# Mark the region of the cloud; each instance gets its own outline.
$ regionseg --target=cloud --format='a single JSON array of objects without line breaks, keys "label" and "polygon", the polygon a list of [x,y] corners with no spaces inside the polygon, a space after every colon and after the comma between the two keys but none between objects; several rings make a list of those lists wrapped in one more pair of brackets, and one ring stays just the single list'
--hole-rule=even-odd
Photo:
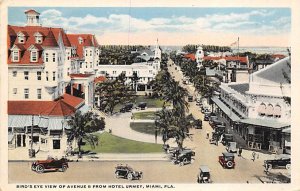
[{"label": "cloud", "polygon": [[[80,17],[73,16],[71,17],[64,17],[61,11],[54,9],[49,9],[41,13],[41,19],[43,26],[61,27],[70,32],[79,33],[94,33],[98,35],[102,34],[115,32],[134,33],[152,32],[187,33],[197,33],[213,31],[224,32],[233,32],[259,34],[267,33],[272,34],[276,34],[285,31],[289,31],[290,27],[286,23],[290,17],[283,17],[275,21],[271,21],[269,26],[262,22],[263,18],[273,15],[273,11],[261,9],[242,13],[214,14],[206,15],[194,18],[185,16],[184,15],[176,17],[175,16],[169,17],[157,17],[148,19],[132,17],[132,16],[125,14],[111,14],[105,17],[100,17],[90,14]],[[277,27],[273,27],[280,23],[285,24],[281,26],[286,28]]]}]

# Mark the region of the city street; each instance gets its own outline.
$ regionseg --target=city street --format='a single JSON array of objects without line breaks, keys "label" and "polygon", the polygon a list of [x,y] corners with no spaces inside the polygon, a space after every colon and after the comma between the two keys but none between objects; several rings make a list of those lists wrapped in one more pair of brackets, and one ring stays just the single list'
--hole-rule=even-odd
[{"label": "city street", "polygon": [[[120,161],[103,161],[70,163],[70,167],[66,173],[54,172],[39,174],[35,173],[30,170],[30,163],[26,162],[9,162],[9,181],[13,183],[18,182],[62,182],[93,183],[97,182],[110,183],[117,183],[115,182],[125,183],[129,181],[121,179],[116,179],[114,175],[114,168],[118,163],[128,164],[138,171],[143,171],[144,175],[143,180],[136,181],[143,183],[157,182],[158,183],[196,183],[197,172],[199,174],[199,165],[208,165],[211,170],[211,177],[214,183],[233,183],[260,182],[255,176],[264,176],[263,160],[271,156],[261,154],[261,157],[253,162],[249,151],[244,151],[243,157],[235,157],[236,167],[235,169],[223,169],[221,165],[218,162],[218,156],[225,152],[225,147],[221,144],[218,146],[210,144],[206,136],[207,131],[211,132],[212,130],[208,123],[204,121],[203,124],[203,129],[192,129],[190,133],[193,135],[192,140],[188,139],[184,141],[184,147],[190,148],[194,150],[196,154],[194,162],[192,164],[181,167],[174,165],[169,161]],[[190,103],[189,112],[193,113],[194,117],[203,119],[203,116],[194,102]],[[180,81],[182,79],[182,75],[174,69],[174,64],[170,68],[170,72],[174,75],[176,80]],[[193,87],[187,84],[187,88],[190,94],[194,93]],[[169,140],[170,145],[176,144],[170,140]],[[168,65],[172,64],[170,60]]]}]

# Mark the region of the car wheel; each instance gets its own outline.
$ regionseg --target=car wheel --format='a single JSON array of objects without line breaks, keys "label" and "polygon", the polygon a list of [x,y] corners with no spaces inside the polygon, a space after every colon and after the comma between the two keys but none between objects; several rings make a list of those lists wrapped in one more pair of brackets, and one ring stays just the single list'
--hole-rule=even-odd
[{"label": "car wheel", "polygon": [[228,161],[226,164],[226,165],[228,168],[232,168],[233,166],[233,162],[232,161]]},{"label": "car wheel", "polygon": [[67,168],[66,164],[65,166],[64,164],[61,169],[62,172],[66,172]]},{"label": "car wheel", "polygon": [[272,164],[268,164],[267,166],[269,171],[270,170],[272,169]]},{"label": "car wheel", "polygon": [[291,164],[287,164],[286,167],[287,171],[288,170],[291,168]]},{"label": "car wheel", "polygon": [[32,165],[31,168],[32,171],[36,171],[36,166],[34,165]]},{"label": "car wheel", "polygon": [[133,178],[132,172],[131,174],[130,172],[127,176],[127,179],[131,181]]},{"label": "car wheel", "polygon": [[140,174],[139,177],[140,180],[144,179],[143,178],[143,174]]},{"label": "car wheel", "polygon": [[119,178],[119,172],[115,172],[116,179],[117,178]]},{"label": "car wheel", "polygon": [[186,158],[183,159],[183,164],[187,164],[188,163],[188,159]]},{"label": "car wheel", "polygon": [[45,169],[43,165],[37,165],[36,168],[36,172],[39,173],[43,173]]},{"label": "car wheel", "polygon": [[183,161],[179,163],[180,166],[184,166],[184,162]]}]

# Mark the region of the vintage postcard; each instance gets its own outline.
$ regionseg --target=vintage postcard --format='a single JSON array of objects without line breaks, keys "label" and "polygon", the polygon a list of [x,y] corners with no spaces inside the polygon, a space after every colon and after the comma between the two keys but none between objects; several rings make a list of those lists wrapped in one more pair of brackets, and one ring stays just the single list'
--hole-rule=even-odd
[{"label": "vintage postcard", "polygon": [[139,1],[130,0],[122,2],[106,1],[102,2],[38,1],[4,1],[1,5],[1,164],[1,190],[173,190],[229,190],[250,189],[299,190],[298,182],[297,141],[297,108],[297,81],[294,74],[299,68],[296,63],[299,51],[299,40],[296,35],[299,30],[299,9],[296,2],[288,1],[182,1]]}]

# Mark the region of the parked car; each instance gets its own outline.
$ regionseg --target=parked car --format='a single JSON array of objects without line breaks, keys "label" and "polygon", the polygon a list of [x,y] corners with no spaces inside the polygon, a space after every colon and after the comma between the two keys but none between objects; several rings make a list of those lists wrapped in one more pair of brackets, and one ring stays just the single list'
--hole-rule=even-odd
[{"label": "parked car", "polygon": [[49,159],[43,160],[38,160],[32,163],[31,167],[32,171],[34,171],[38,173],[43,173],[45,171],[53,171],[62,170],[60,171],[65,172],[69,166],[66,158],[62,158],[58,160],[59,159],[55,159],[52,157],[47,158]]},{"label": "parked car", "polygon": [[292,168],[291,167],[291,159],[290,155],[285,154],[281,154],[281,155],[276,156],[276,158],[272,160],[266,160],[264,161],[264,165],[268,170],[274,168],[283,168],[281,167],[288,169]]},{"label": "parked car", "polygon": [[219,158],[219,162],[222,166],[224,168],[235,168],[234,154],[232,153],[227,153],[223,152],[221,157],[220,155]]},{"label": "parked car", "polygon": [[133,170],[130,166],[126,165],[124,165],[120,164],[122,165],[117,165],[115,168],[115,174],[116,178],[124,178],[129,180],[138,179],[136,180],[141,179],[143,178],[143,172],[139,171],[137,171]]},{"label": "parked car", "polygon": [[216,133],[220,134],[220,135],[225,133],[225,128],[227,128],[223,125],[216,125],[215,129],[214,129]]},{"label": "parked car", "polygon": [[189,95],[188,98],[188,102],[193,102],[193,96]]},{"label": "parked car", "polygon": [[221,143],[222,141],[222,144],[227,146],[229,142],[234,142],[234,139],[232,134],[223,134],[223,137]]},{"label": "parked car", "polygon": [[195,152],[189,149],[186,150],[180,151],[178,152],[180,153],[176,152],[175,151],[175,155],[172,162],[174,163],[172,164],[179,164],[181,166],[188,164],[192,162],[192,157],[195,156]]},{"label": "parked car", "polygon": [[237,153],[237,143],[235,142],[228,142],[228,144],[226,148],[227,152],[232,153]]},{"label": "parked car", "polygon": [[217,119],[213,119],[209,121],[209,123],[213,129],[218,125],[225,125],[224,122],[221,121]]},{"label": "parked car", "polygon": [[202,129],[202,121],[199,119],[198,119],[194,121],[193,125],[195,129]]},{"label": "parked car", "polygon": [[205,114],[204,117],[204,121],[209,121],[210,115],[211,114]]},{"label": "parked car", "polygon": [[145,102],[139,102],[136,108],[136,109],[145,110],[147,106],[147,103]]},{"label": "parked car", "polygon": [[133,107],[133,103],[126,103],[120,110],[120,112],[125,113],[126,112],[130,112],[131,111]]},{"label": "parked car", "polygon": [[201,165],[199,169],[200,171],[197,178],[197,182],[200,183],[210,183],[212,182],[210,178],[210,170],[207,165]]}]

